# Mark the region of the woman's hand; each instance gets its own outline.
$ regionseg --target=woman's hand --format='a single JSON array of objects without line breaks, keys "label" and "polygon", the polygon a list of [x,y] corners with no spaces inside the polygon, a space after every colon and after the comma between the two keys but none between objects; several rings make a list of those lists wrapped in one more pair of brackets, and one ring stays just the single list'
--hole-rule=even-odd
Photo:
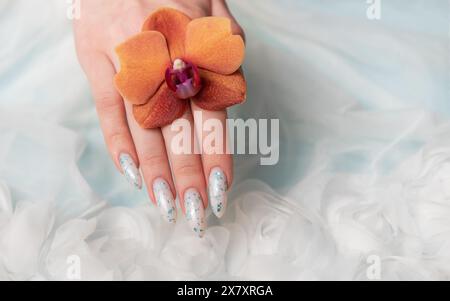
[{"label": "woman's hand", "polygon": [[[199,236],[203,235],[206,227],[204,213],[209,198],[214,213],[219,217],[224,214],[226,203],[226,191],[232,182],[232,157],[227,154],[179,154],[171,149],[172,140],[176,135],[169,126],[159,129],[146,130],[139,127],[132,115],[132,107],[125,103],[114,87],[113,78],[120,68],[114,49],[119,44],[128,38],[140,32],[142,24],[150,13],[164,5],[180,10],[192,18],[208,16],[219,16],[231,18],[234,32],[242,34],[241,30],[230,13],[224,0],[81,0],[81,18],[74,23],[76,43],[79,59],[91,85],[104,137],[110,153],[117,167],[135,187],[140,189],[143,184],[138,168],[140,167],[152,201],[158,205],[164,218],[169,222],[176,222],[175,192],[178,192],[181,207],[192,227]],[[202,110],[192,103],[189,111],[182,117],[190,122],[193,138],[195,129],[202,130],[203,126],[198,123],[214,119],[219,120],[226,129],[226,111],[216,112]],[[202,120],[196,120],[194,112],[202,112]]]}]

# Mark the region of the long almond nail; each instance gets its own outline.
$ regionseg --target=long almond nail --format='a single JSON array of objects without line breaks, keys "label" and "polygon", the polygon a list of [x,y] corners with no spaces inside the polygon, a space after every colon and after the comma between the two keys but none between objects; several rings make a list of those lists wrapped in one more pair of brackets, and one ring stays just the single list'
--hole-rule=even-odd
[{"label": "long almond nail", "polygon": [[195,189],[191,188],[186,191],[184,197],[187,221],[194,231],[199,237],[203,237],[206,227],[205,216],[205,212],[202,199],[200,193]]},{"label": "long almond nail", "polygon": [[175,202],[170,186],[163,178],[159,178],[154,181],[153,186],[153,190],[156,200],[158,206],[162,215],[167,222],[172,223],[176,222],[177,215],[177,211],[175,206]]},{"label": "long almond nail", "polygon": [[142,189],[142,178],[140,173],[134,161],[130,155],[125,153],[121,153],[119,157],[119,161],[124,175],[129,183],[133,185],[134,187],[138,189]]},{"label": "long almond nail", "polygon": [[227,179],[225,173],[219,168],[217,167],[212,169],[209,178],[208,192],[209,198],[213,213],[219,218],[223,216],[226,210],[227,202],[227,188],[228,190]]}]

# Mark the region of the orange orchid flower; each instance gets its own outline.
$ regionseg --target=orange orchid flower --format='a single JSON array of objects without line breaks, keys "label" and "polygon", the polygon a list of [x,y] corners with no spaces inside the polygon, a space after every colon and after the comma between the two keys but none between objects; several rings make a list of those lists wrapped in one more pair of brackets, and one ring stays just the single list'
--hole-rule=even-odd
[{"label": "orange orchid flower", "polygon": [[246,83],[241,68],[245,54],[245,45],[241,36],[232,34],[230,19],[220,17],[206,17],[193,20],[184,14],[174,9],[162,8],[150,15],[143,25],[142,32],[132,37],[120,45],[116,49],[121,66],[121,70],[114,79],[116,88],[125,100],[133,104],[133,113],[140,126],[147,129],[161,127],[169,124],[184,114],[189,105],[189,99],[196,103],[201,109],[217,111],[244,102],[246,95]]}]

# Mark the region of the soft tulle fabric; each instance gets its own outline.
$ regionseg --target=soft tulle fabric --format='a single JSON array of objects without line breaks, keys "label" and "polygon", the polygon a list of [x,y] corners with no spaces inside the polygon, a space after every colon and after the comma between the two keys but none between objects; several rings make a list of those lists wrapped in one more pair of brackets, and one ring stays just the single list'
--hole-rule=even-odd
[{"label": "soft tulle fabric", "polygon": [[280,118],[280,162],[275,166],[259,166],[260,156],[236,156],[236,178],[227,215],[220,222],[208,211],[210,227],[202,240],[197,239],[181,217],[175,227],[165,224],[144,193],[133,191],[113,166],[103,142],[87,82],[77,62],[66,1],[48,0],[1,0],[0,5],[0,194],[0,280],[68,280],[69,258],[80,258],[82,280],[89,280],[366,280],[374,258],[380,259],[380,279],[450,279],[450,118],[449,4],[446,0],[381,1],[381,20],[371,22],[366,15],[367,1],[265,0],[231,1],[231,6],[247,33],[248,54],[245,69],[249,85],[248,102],[230,113],[235,118]]}]

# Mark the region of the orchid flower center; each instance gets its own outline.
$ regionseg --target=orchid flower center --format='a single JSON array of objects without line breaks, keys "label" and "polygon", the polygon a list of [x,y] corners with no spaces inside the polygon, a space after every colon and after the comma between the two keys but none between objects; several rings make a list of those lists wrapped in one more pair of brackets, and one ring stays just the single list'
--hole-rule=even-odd
[{"label": "orchid flower center", "polygon": [[173,63],[173,66],[168,68],[166,71],[165,79],[168,86],[171,90],[175,92],[178,98],[183,99],[188,99],[196,95],[200,91],[201,87],[201,81],[198,69],[194,64],[184,61],[180,59],[176,59]]}]

